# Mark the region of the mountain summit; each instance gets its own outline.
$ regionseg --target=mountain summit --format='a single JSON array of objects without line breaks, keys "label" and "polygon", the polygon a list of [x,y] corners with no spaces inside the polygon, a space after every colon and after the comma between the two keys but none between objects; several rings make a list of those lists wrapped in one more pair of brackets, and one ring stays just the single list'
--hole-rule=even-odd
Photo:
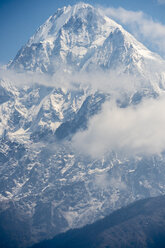
[{"label": "mountain summit", "polygon": [[19,70],[23,69],[32,71],[47,72],[51,73],[57,71],[62,66],[63,68],[68,67],[72,70],[90,70],[98,68],[109,69],[122,67],[124,71],[138,72],[142,73],[144,66],[146,60],[155,63],[161,64],[162,62],[158,55],[151,52],[134,38],[132,35],[127,32],[118,24],[106,16],[98,9],[88,4],[80,3],[75,5],[61,8],[45,22],[29,40],[25,46],[20,50],[10,65],[10,67]]}]

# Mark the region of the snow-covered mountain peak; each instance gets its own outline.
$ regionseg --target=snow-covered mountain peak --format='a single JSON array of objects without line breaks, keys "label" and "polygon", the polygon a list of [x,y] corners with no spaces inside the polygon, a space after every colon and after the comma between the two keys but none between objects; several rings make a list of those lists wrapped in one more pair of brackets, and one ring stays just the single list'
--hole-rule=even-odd
[{"label": "snow-covered mountain peak", "polygon": [[42,25],[40,27],[34,35],[30,38],[28,42],[18,53],[10,65],[12,68],[19,69],[23,69],[35,71],[49,72],[58,68],[59,64],[64,63],[78,67],[82,68],[83,66],[90,57],[92,57],[98,47],[102,46],[104,42],[111,32],[112,32],[117,28],[121,28],[121,26],[102,14],[101,14],[99,10],[95,8],[88,4],[80,3],[73,6],[64,7],[57,10],[55,14],[49,17],[47,21]]},{"label": "snow-covered mountain peak", "polygon": [[71,7],[72,13],[74,15],[79,11],[86,10],[90,10],[88,9],[93,10],[94,10],[94,7],[92,5],[82,2],[80,2],[76,4]]},{"label": "snow-covered mountain peak", "polygon": [[145,66],[149,61],[159,64],[163,63],[160,57],[150,51],[119,25],[115,21],[104,15],[104,13],[98,9],[88,4],[83,3],[79,3],[73,6],[64,7],[55,11],[57,12],[48,18],[48,19],[29,40],[27,44],[20,50],[10,65],[10,67],[19,70],[26,69],[24,70],[52,73],[56,72],[60,68],[72,70],[84,70],[99,69],[108,70],[120,68],[122,67],[124,72],[127,71],[139,74],[144,74]]},{"label": "snow-covered mountain peak", "polygon": [[[51,40],[55,40],[57,37],[59,31],[74,28],[74,31],[82,30],[86,25],[87,27],[87,32],[100,32],[103,27],[101,26],[105,25],[104,30],[108,29],[107,32],[110,31],[110,28],[113,29],[118,27],[119,29],[119,25],[102,14],[97,9],[92,6],[88,4],[83,3],[79,3],[73,6],[64,7],[57,10],[54,15],[50,16],[48,19],[37,31],[30,39],[27,45],[30,46],[34,43],[43,42],[48,42]],[[92,26],[94,30],[90,30],[89,27]]]}]

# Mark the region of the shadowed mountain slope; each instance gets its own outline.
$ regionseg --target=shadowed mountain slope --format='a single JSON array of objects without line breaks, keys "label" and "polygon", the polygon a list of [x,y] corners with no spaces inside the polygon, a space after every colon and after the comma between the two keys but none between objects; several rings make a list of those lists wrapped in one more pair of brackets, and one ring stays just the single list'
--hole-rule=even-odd
[{"label": "shadowed mountain slope", "polygon": [[160,196],[162,197],[157,197],[138,201],[130,205],[115,212],[101,220],[96,222],[92,225],[88,225],[80,229],[71,230],[63,234],[58,235],[53,239],[49,241],[45,241],[39,244],[34,245],[33,248],[100,248],[136,248],[142,247],[149,248],[156,248],[165,247],[165,196]]}]

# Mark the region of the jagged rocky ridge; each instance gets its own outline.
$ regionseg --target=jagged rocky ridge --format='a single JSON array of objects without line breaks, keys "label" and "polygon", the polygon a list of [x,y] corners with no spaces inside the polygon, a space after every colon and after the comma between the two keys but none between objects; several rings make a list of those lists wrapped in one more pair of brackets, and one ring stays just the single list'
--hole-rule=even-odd
[{"label": "jagged rocky ridge", "polygon": [[[40,85],[40,83],[18,86],[6,78],[1,78],[0,107],[0,132],[1,136],[0,149],[0,178],[1,190],[0,195],[1,205],[0,212],[1,228],[13,241],[13,247],[25,247],[41,240],[49,238],[61,232],[90,223],[135,200],[165,193],[165,169],[164,165],[165,159],[164,155],[128,158],[111,151],[100,159],[93,159],[89,156],[80,154],[73,149],[71,144],[73,135],[79,131],[86,129],[92,116],[100,112],[104,101],[111,101],[111,93],[93,89],[79,84],[75,87],[68,89],[61,87],[56,87],[56,79],[53,86]],[[60,9],[41,26],[36,33],[18,53],[8,68],[20,71],[25,71],[45,73],[51,75],[61,70],[66,71],[70,74],[75,71],[81,72],[109,71],[116,70],[118,74],[123,73],[136,76],[141,84],[130,94],[123,91],[117,102],[120,107],[126,107],[132,104],[138,104],[143,98],[156,97],[164,92],[164,71],[165,62],[157,55],[151,52],[120,26],[90,5],[81,3],[74,6],[65,7]],[[100,184],[106,174],[107,183]]]}]

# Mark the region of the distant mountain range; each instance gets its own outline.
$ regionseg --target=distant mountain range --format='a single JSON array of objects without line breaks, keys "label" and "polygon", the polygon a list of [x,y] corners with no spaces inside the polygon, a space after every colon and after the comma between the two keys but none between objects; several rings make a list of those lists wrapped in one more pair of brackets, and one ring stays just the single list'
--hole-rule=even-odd
[{"label": "distant mountain range", "polygon": [[[130,106],[136,106],[145,99],[156,99],[164,94],[165,86],[165,61],[156,54],[150,51],[114,21],[104,15],[102,11],[88,4],[81,3],[58,9],[37,31],[21,49],[0,78],[0,229],[2,234],[7,236],[12,242],[11,247],[27,247],[73,228],[77,228],[95,222],[116,210],[140,199],[165,194],[165,154],[129,156],[110,149],[101,157],[95,158],[77,151],[72,141],[77,133],[87,130],[91,119],[102,111],[105,102],[111,103],[116,95],[115,101],[118,108],[126,108]],[[128,91],[127,78],[133,78],[137,81],[132,90]],[[115,85],[115,78],[120,82],[112,91],[110,86]],[[96,78],[98,87],[90,82]],[[102,87],[105,81],[109,82],[107,88]],[[127,87],[123,88],[123,80]],[[88,84],[82,83],[87,79]],[[125,82],[122,75],[126,76]]]}]

